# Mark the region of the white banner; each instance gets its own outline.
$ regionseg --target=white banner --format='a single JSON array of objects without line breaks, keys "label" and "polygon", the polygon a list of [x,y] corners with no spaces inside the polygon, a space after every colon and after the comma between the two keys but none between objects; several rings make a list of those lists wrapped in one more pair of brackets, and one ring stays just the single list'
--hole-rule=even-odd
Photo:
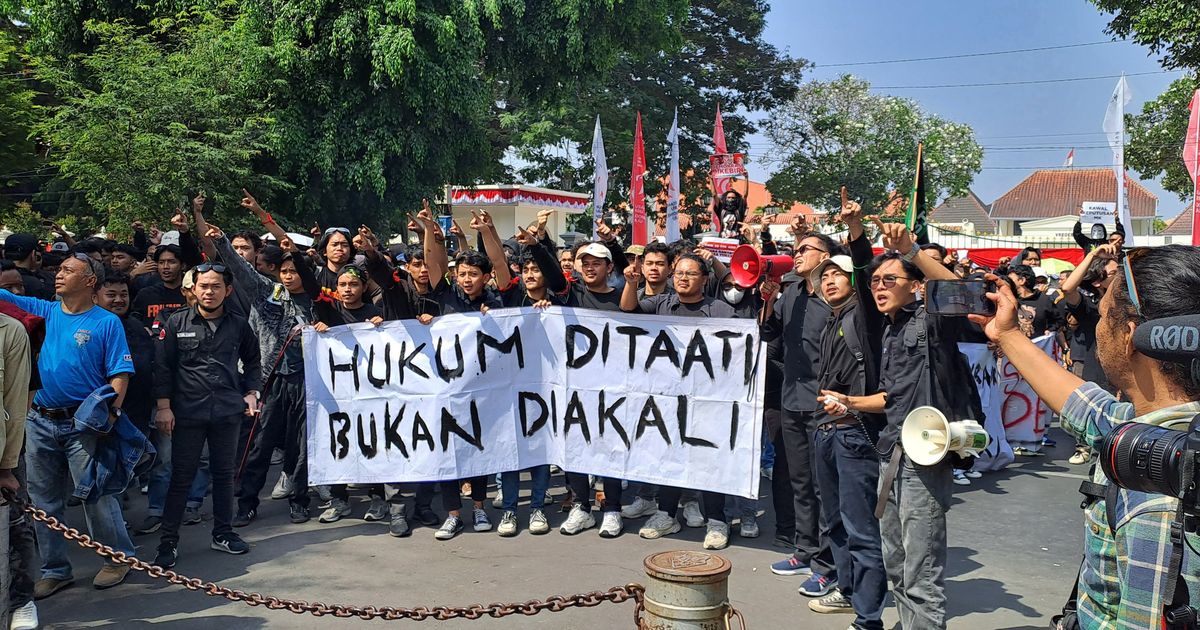
[{"label": "white banner", "polygon": [[[1041,449],[1041,439],[1050,423],[1052,412],[1042,401],[1029,383],[1005,357],[1000,361],[999,376],[999,395],[1001,399],[1001,416],[1007,440],[1015,446],[1021,446],[1036,451]],[[1031,340],[1049,356],[1059,361],[1061,358],[1053,333],[1049,333]]]},{"label": "white banner", "polygon": [[989,435],[990,440],[988,448],[979,454],[974,468],[979,471],[1000,470],[1014,461],[1015,457],[1011,446],[1007,441],[1001,413],[1002,408],[999,387],[999,363],[988,344],[959,342],[959,349],[966,357],[981,400],[985,418],[976,420],[982,424]]},{"label": "white banner", "polygon": [[440,317],[427,327],[411,320],[335,327],[320,335],[310,328],[304,332],[307,392],[309,480],[312,485],[460,479],[552,463],[574,472],[755,497],[758,489],[764,369],[759,371],[758,332],[755,320],[707,319],[638,315],[555,307],[542,311],[527,308]]},{"label": "white banner", "polygon": [[1088,225],[1099,223],[1103,224],[1114,225],[1116,216],[1116,208],[1117,204],[1113,202],[1083,202],[1081,206],[1080,221],[1081,224]]}]

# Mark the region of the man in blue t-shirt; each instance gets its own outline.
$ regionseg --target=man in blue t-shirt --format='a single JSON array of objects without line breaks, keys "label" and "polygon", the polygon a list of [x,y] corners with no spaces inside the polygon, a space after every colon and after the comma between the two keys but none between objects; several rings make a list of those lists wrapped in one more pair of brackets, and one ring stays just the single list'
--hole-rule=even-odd
[{"label": "man in blue t-shirt", "polygon": [[[93,293],[104,279],[103,265],[82,254],[75,254],[63,261],[54,283],[59,302],[19,296],[0,289],[0,299],[46,320],[46,335],[37,365],[43,386],[36,394],[26,427],[26,459],[31,502],[62,521],[67,497],[64,488],[76,486],[88,466],[97,436],[89,433],[74,434],[74,412],[95,389],[109,383],[118,394],[111,404],[115,420],[134,369],[121,322],[116,315],[94,304]],[[67,540],[38,523],[39,548],[42,559],[42,576],[35,586],[35,598],[42,599],[73,583]],[[84,506],[93,539],[133,557],[135,551],[124,524],[120,503],[111,494]],[[130,568],[126,565],[106,564],[92,582],[98,590],[122,584]]]}]

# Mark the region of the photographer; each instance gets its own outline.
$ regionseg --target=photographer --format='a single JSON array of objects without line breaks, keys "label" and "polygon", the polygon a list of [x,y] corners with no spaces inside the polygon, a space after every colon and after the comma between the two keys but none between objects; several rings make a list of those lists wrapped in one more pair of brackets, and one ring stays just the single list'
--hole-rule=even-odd
[{"label": "photographer", "polygon": [[[1184,430],[1200,408],[1200,384],[1191,379],[1186,366],[1154,360],[1139,352],[1132,343],[1136,328],[1147,320],[1200,313],[1200,249],[1178,245],[1130,250],[1098,305],[1099,318],[1096,330],[1096,356],[1106,375],[1128,402],[1120,402],[1096,383],[1086,382],[1062,368],[1021,334],[1017,325],[1017,300],[1005,286],[988,296],[999,305],[995,318],[970,317],[978,323],[986,322],[985,331],[1029,382],[1045,404],[1060,414],[1063,428],[1097,449],[1106,434],[1119,425],[1130,421]],[[1168,496],[1127,490],[1111,486],[1099,466],[1092,475],[1092,482],[1107,487],[1090,501],[1085,511],[1084,556],[1078,580],[1078,621],[1081,627],[1162,628],[1168,565],[1171,550],[1170,529],[1175,520],[1179,500]],[[1181,573],[1189,589],[1191,606],[1200,605],[1200,566],[1186,553]],[[1200,548],[1200,539],[1189,533],[1187,542],[1192,549]]]}]

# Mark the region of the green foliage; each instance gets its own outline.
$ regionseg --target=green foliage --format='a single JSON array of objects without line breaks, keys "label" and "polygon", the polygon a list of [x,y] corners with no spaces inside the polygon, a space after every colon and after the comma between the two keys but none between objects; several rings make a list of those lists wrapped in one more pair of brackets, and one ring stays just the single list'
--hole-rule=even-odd
[{"label": "green foliage", "polygon": [[[0,189],[15,185],[28,178],[28,172],[37,166],[34,144],[30,137],[31,130],[37,119],[38,109],[35,103],[35,94],[26,78],[19,75],[23,67],[18,51],[18,42],[14,36],[0,29]],[[0,205],[5,205],[4,197],[0,197]]]},{"label": "green foliage", "polygon": [[1124,39],[1130,39],[1161,55],[1163,67],[1175,69],[1200,69],[1200,4],[1193,0],[1091,0],[1100,10],[1113,15],[1106,32]]},{"label": "green foliage", "polygon": [[792,101],[772,112],[765,127],[779,170],[766,184],[777,202],[804,201],[818,207],[835,208],[840,205],[839,187],[845,186],[853,197],[860,200],[866,213],[880,213],[899,195],[907,197],[915,176],[917,142],[924,142],[926,195],[931,206],[944,196],[964,194],[981,167],[982,151],[970,127],[923,112],[915,102],[902,98],[872,94],[868,82],[847,75],[833,81],[805,83]]},{"label": "green foliage", "polygon": [[19,202],[8,206],[0,206],[0,223],[9,231],[13,233],[30,233],[43,238],[48,236],[48,231],[42,225],[43,217],[30,206],[29,202]]},{"label": "green foliage", "polygon": [[695,198],[707,190],[708,157],[712,152],[712,132],[716,107],[721,105],[729,151],[746,151],[745,138],[757,128],[742,112],[767,110],[790,99],[797,89],[805,61],[792,59],[762,39],[768,6],[766,1],[694,0],[681,22],[681,38],[658,54],[646,56],[624,51],[609,72],[591,75],[577,93],[552,107],[537,107],[515,99],[507,103],[501,119],[503,129],[509,133],[522,180],[575,191],[590,191],[592,184],[591,144],[596,115],[601,118],[610,173],[609,203],[615,205],[628,198],[636,114],[642,112],[648,172],[647,193],[652,196],[658,188],[655,178],[668,174],[669,146],[665,140],[675,111],[678,107],[680,132],[680,160],[684,196]]},{"label": "green foliage", "polygon": [[1193,184],[1182,159],[1182,151],[1189,120],[1189,105],[1195,91],[1200,88],[1200,80],[1194,75],[1176,80],[1157,98],[1144,104],[1140,113],[1125,115],[1130,141],[1126,147],[1126,160],[1129,167],[1137,171],[1144,180],[1160,177],[1163,187],[1185,200],[1190,199],[1193,193]]},{"label": "green foliage", "polygon": [[248,38],[244,21],[229,21],[212,14],[194,14],[160,25],[145,35],[124,22],[89,22],[84,32],[98,40],[94,52],[78,57],[79,72],[73,66],[43,62],[38,75],[53,87],[60,103],[38,129],[50,147],[51,162],[113,226],[128,225],[132,220],[161,218],[186,201],[188,191],[205,190],[228,206],[242,185],[265,191],[280,186],[279,181],[254,173],[254,160],[264,153],[271,120],[264,108],[257,78],[264,52]]}]

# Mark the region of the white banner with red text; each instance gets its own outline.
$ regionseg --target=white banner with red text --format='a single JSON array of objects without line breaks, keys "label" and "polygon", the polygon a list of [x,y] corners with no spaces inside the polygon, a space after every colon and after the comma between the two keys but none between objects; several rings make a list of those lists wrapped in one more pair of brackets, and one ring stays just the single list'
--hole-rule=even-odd
[{"label": "white banner with red text", "polygon": [[321,334],[309,328],[303,336],[306,373],[309,481],[312,485],[456,480],[549,464],[574,472],[752,497],[758,492],[763,389],[757,325],[753,320],[665,317],[555,307],[540,311],[529,308],[444,316],[425,326],[413,320],[339,326]]}]

